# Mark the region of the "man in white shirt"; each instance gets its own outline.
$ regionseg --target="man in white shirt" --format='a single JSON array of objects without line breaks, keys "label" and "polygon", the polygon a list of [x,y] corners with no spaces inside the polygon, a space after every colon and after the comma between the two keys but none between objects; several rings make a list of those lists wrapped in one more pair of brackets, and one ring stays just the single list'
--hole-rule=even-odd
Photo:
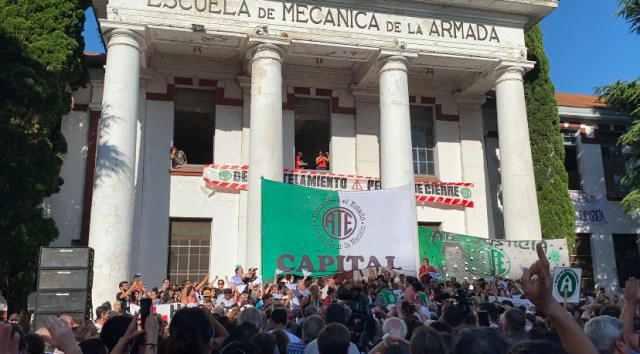
[{"label": "man in white shirt", "polygon": [[216,300],[216,305],[221,305],[228,309],[232,307],[234,303],[233,294],[231,289],[227,288],[223,290],[222,294],[220,294]]},{"label": "man in white shirt", "polygon": [[94,324],[99,334],[105,322],[109,319],[108,318],[109,309],[107,307],[103,306],[98,306],[95,311],[96,311],[96,319],[94,322]]}]

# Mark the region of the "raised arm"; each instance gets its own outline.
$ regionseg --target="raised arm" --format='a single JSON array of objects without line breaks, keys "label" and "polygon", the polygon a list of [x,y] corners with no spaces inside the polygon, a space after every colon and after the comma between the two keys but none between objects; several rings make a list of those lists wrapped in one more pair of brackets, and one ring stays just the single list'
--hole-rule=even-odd
[{"label": "raised arm", "polygon": [[[531,301],[546,314],[549,321],[560,337],[564,349],[570,354],[599,354],[594,345],[575,321],[552,296],[552,282],[549,262],[542,248],[541,243],[537,243],[536,248],[539,260],[532,264],[530,268],[525,270],[521,279],[526,297]],[[537,281],[532,279],[533,275],[537,276]]]},{"label": "raised arm", "polygon": [[203,279],[195,288],[195,290],[200,291],[204,286],[207,282],[208,278],[208,273]]},{"label": "raised arm", "polygon": [[298,281],[297,285],[297,289],[300,291],[302,291],[306,289],[305,283],[308,277],[308,276],[305,275],[302,279]]},{"label": "raised arm", "polygon": [[640,303],[640,281],[632,277],[626,281],[624,292],[624,305],[619,319],[623,322],[625,339],[630,346],[636,351],[640,351],[640,335],[634,331],[634,320],[635,314]]},{"label": "raised arm", "polygon": [[118,300],[126,300],[127,297],[137,288],[137,284],[132,284],[125,292],[121,292],[120,297]]}]

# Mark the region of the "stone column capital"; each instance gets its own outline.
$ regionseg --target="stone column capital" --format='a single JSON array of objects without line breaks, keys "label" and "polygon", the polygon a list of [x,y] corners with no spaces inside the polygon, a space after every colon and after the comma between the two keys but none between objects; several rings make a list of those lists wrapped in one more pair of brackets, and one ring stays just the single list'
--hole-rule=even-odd
[{"label": "stone column capital", "polygon": [[147,47],[146,43],[146,39],[144,33],[140,33],[134,29],[117,27],[115,28],[111,28],[104,31],[104,37],[107,50],[112,47],[116,45],[127,45],[132,47],[139,51],[143,51]]},{"label": "stone column capital", "polygon": [[250,61],[261,59],[271,59],[283,63],[286,52],[287,43],[280,43],[269,41],[253,41],[247,51],[247,59]]},{"label": "stone column capital", "polygon": [[379,58],[379,64],[378,75],[379,75],[386,71],[391,71],[389,70],[408,72],[409,58],[403,55],[389,55],[391,56],[386,56]]},{"label": "stone column capital", "polygon": [[512,80],[523,81],[523,77],[529,70],[533,69],[535,63],[528,61],[526,62],[503,62],[498,65],[495,70],[496,84],[506,80]]}]

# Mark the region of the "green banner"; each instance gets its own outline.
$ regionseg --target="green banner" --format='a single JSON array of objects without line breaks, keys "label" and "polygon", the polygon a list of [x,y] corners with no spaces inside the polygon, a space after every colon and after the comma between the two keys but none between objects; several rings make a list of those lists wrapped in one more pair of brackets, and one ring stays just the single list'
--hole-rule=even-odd
[{"label": "green banner", "polygon": [[490,239],[432,230],[424,227],[419,227],[419,255],[421,260],[427,258],[431,266],[435,267],[439,273],[447,279],[454,276],[459,280],[466,279],[470,280],[492,276],[497,276],[517,279],[522,277],[522,267],[528,267],[538,259],[535,249],[536,243],[542,243],[552,268],[556,266],[568,266],[569,260],[565,239],[551,240],[506,240]]},{"label": "green banner", "polygon": [[305,271],[313,276],[320,276],[370,268],[385,267],[404,274],[416,274],[415,257],[417,253],[414,242],[416,221],[411,209],[415,207],[413,193],[409,185],[401,187],[382,190],[357,192],[330,191],[292,185],[262,179],[262,274],[264,279],[271,279],[278,272],[302,275]]}]

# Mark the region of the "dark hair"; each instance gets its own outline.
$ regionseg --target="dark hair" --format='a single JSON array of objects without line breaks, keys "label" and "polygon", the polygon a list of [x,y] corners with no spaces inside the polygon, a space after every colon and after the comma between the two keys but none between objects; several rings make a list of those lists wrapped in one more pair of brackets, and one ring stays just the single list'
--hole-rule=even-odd
[{"label": "dark hair", "polygon": [[487,312],[491,321],[495,323],[498,322],[498,310],[494,304],[492,303],[487,302],[483,302],[478,305],[478,308],[483,311]]},{"label": "dark hair", "polygon": [[503,315],[505,323],[506,328],[502,328],[504,329],[507,335],[514,335],[524,331],[526,324],[526,318],[523,312],[519,310],[515,309],[508,309]]},{"label": "dark hair", "polygon": [[500,303],[503,305],[507,305],[513,307],[514,307],[514,305],[512,301],[508,300],[504,300]]},{"label": "dark hair", "polygon": [[25,347],[24,354],[40,354],[44,353],[45,347],[45,342],[41,336],[33,333],[27,334],[24,338]]},{"label": "dark hair", "polygon": [[461,332],[458,339],[456,347],[459,354],[482,354],[486,353],[499,354],[506,354],[508,347],[507,343],[502,335],[493,329],[489,328],[469,328]]},{"label": "dark hair", "polygon": [[412,336],[414,330],[418,328],[423,326],[423,323],[414,315],[412,315],[405,318],[405,322],[407,326],[407,334],[405,339],[410,340]]},{"label": "dark hair", "polygon": [[450,333],[452,333],[452,328],[447,324],[443,322],[439,321],[435,321],[430,324],[430,326],[434,329],[439,332]]},{"label": "dark hair", "polygon": [[80,342],[79,346],[83,354],[108,354],[107,348],[102,340],[98,338],[90,338],[92,339],[87,339]]},{"label": "dark hair", "polygon": [[213,330],[209,316],[202,308],[182,308],[176,312],[171,320],[169,333],[170,333],[167,344],[167,353],[171,354],[192,353],[205,353],[208,345],[213,335]]},{"label": "dark hair", "polygon": [[331,323],[324,328],[319,334],[317,340],[319,354],[347,354],[350,346],[350,333],[346,326],[340,323]]},{"label": "dark hair", "polygon": [[103,326],[100,333],[100,338],[104,343],[109,351],[110,352],[114,348],[118,341],[125,333],[132,319],[132,316],[126,315],[117,315],[107,320]]},{"label": "dark hair", "polygon": [[277,330],[272,333],[275,337],[276,346],[277,346],[280,353],[287,353],[287,349],[289,342],[289,338],[286,333],[282,330]]},{"label": "dark hair", "polygon": [[95,311],[96,315],[96,319],[100,319],[101,317],[109,312],[109,310],[107,307],[103,306],[98,306]]},{"label": "dark hair", "polygon": [[540,340],[529,340],[512,345],[508,350],[508,354],[566,354],[566,352],[561,345],[550,341]]},{"label": "dark hair", "polygon": [[553,342],[561,346],[561,340],[557,332],[550,330],[545,327],[544,328],[538,327],[539,328],[533,327],[528,333],[528,338],[531,340],[542,340],[548,342]]},{"label": "dark hair", "polygon": [[338,304],[331,304],[327,309],[325,315],[325,319],[327,324],[334,323],[346,324],[347,317],[346,312],[343,306]]},{"label": "dark hair", "polygon": [[433,328],[424,326],[420,326],[413,331],[410,343],[410,354],[446,354],[444,342],[440,334]]},{"label": "dark hair", "polygon": [[232,337],[231,335],[231,340],[237,340],[245,342],[250,340],[253,336],[259,332],[255,324],[248,322],[244,322],[238,326],[233,332]]},{"label": "dark hair", "polygon": [[250,338],[250,343],[254,346],[258,354],[274,354],[276,341],[275,336],[269,333],[259,333]]},{"label": "dark hair", "polygon": [[603,306],[600,310],[599,315],[607,315],[615,318],[619,318],[621,313],[621,312],[620,308],[615,305],[611,304],[608,304]]},{"label": "dark hair", "polygon": [[285,309],[281,308],[275,308],[277,309],[273,309],[270,315],[270,319],[277,324],[286,325],[287,319],[287,312]]},{"label": "dark hair", "polygon": [[248,341],[240,341],[236,340],[223,347],[220,353],[223,354],[239,354],[237,353],[252,354],[257,353],[256,348]]},{"label": "dark hair", "polygon": [[128,281],[124,280],[126,281],[122,281],[119,283],[119,287],[120,289],[123,285],[124,284],[128,284]]},{"label": "dark hair", "polygon": [[460,325],[464,322],[464,316],[461,310],[458,306],[450,306],[444,310],[443,317],[444,322],[448,324],[448,325],[452,327],[456,327]]}]

